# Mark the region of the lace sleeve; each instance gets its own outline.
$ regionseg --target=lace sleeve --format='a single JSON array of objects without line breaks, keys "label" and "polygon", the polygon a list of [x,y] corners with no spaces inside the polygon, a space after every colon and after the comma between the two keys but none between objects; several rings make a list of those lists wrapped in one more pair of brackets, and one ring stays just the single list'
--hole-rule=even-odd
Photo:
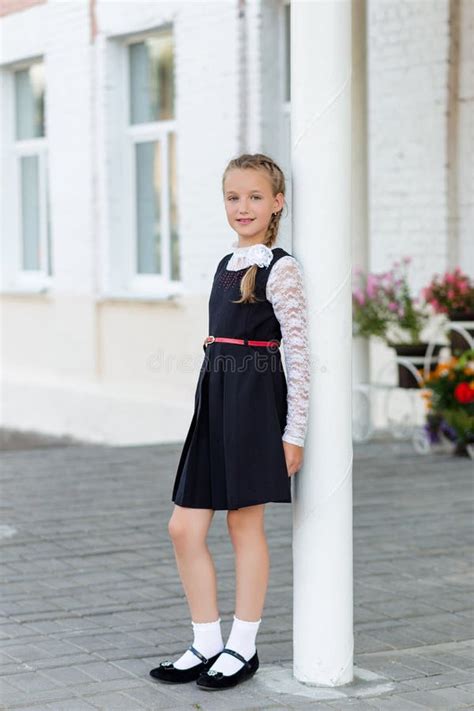
[{"label": "lace sleeve", "polygon": [[288,389],[287,396],[287,420],[283,440],[303,447],[307,428],[310,386],[310,354],[307,327],[307,308],[302,267],[293,256],[288,255],[280,258],[273,266],[267,281],[266,292],[267,299],[271,302],[281,328]]}]

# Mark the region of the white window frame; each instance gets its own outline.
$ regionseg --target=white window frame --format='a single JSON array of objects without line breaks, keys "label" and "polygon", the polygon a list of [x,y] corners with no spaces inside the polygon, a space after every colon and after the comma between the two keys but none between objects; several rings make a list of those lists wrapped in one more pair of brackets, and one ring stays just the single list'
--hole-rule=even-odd
[{"label": "white window frame", "polygon": [[[128,268],[128,288],[135,293],[164,295],[178,294],[183,292],[183,280],[172,280],[170,274],[171,234],[169,192],[169,133],[175,133],[177,141],[177,119],[135,124],[130,123],[130,94],[129,47],[133,44],[139,43],[164,31],[174,32],[173,25],[167,25],[130,36],[123,42],[125,73],[125,171],[129,178],[126,194],[130,196],[128,207],[128,227],[127,232],[129,236],[127,264]],[[164,270],[162,274],[140,274],[136,272],[137,252],[136,208],[137,204],[136,195],[135,148],[138,142],[159,141],[161,146],[162,170],[161,213],[162,263]]]},{"label": "white window frame", "polygon": [[[6,108],[3,128],[4,150],[3,170],[5,190],[3,197],[2,222],[5,228],[3,250],[5,258],[2,292],[39,292],[47,290],[52,285],[52,277],[49,271],[51,257],[48,236],[48,192],[49,188],[48,173],[48,141],[47,136],[31,139],[16,139],[15,72],[25,69],[38,62],[42,62],[46,65],[44,56],[36,56],[2,67],[5,104]],[[21,157],[37,156],[39,169],[39,225],[41,264],[39,269],[33,270],[23,269],[23,259],[22,246],[23,242],[21,192]],[[44,105],[45,117],[45,135],[47,123],[47,97]]]},{"label": "white window frame", "polygon": [[[290,71],[286,64],[287,47],[286,38],[286,34],[285,17],[286,7],[291,5],[291,0],[283,0],[280,10],[280,15],[281,19],[280,24],[280,45],[282,49],[281,57],[282,69],[280,73],[281,80],[280,83],[280,92],[282,108],[282,111],[285,116],[291,114],[291,100],[286,100],[286,88],[287,72]],[[288,78],[291,84],[291,75]]]}]

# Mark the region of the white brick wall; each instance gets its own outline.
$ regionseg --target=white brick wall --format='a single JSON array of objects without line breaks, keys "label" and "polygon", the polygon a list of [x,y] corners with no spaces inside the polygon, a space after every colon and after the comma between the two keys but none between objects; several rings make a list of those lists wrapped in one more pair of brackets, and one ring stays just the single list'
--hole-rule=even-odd
[{"label": "white brick wall", "polygon": [[417,289],[431,277],[432,273],[444,268],[447,256],[446,133],[448,37],[448,0],[369,0],[368,38],[369,144],[371,267],[377,271],[386,268],[402,254],[409,254],[414,258],[410,275],[413,287]]},{"label": "white brick wall", "polygon": [[91,123],[92,85],[90,31],[88,2],[58,3],[49,6],[48,23],[48,34],[45,40],[48,114],[47,129],[50,157],[50,195],[52,214],[53,267],[55,290],[61,293],[93,294],[95,277],[92,186],[93,164]]},{"label": "white brick wall", "polygon": [[459,231],[459,255],[460,261],[474,278],[474,2],[470,0],[461,0],[460,7],[460,30],[458,116],[459,137],[458,144],[458,169]]},{"label": "white brick wall", "polygon": [[[459,265],[474,276],[473,181],[474,162],[473,59],[474,30],[473,25],[474,2],[461,0],[460,50],[454,67],[448,62],[455,56],[456,30],[450,26],[450,0],[368,0],[368,84],[370,268],[375,271],[385,270],[404,254],[413,257],[408,277],[414,293],[429,281],[433,274]],[[416,411],[419,424],[424,421],[424,409],[416,393],[395,392],[390,400],[391,412],[382,396],[374,396],[372,414],[375,426],[387,426],[387,416],[400,420]],[[393,351],[374,339],[371,345],[371,382],[396,382],[396,370]]]}]

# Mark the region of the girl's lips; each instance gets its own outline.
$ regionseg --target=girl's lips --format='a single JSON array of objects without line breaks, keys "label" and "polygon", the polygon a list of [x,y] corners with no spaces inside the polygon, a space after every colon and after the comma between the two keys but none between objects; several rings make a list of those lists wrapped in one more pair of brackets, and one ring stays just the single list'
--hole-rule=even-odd
[{"label": "girl's lips", "polygon": [[250,219],[238,219],[239,222],[245,224],[252,222],[254,218]]}]

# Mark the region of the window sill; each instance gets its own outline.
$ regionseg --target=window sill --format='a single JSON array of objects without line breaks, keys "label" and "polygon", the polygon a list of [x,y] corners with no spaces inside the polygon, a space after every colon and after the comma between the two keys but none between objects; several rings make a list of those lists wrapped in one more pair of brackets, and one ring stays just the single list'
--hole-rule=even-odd
[{"label": "window sill", "polygon": [[0,296],[20,296],[45,295],[50,295],[50,287],[47,285],[21,285],[14,287],[6,287],[0,290]]},{"label": "window sill", "polygon": [[[96,303],[121,302],[144,303],[177,303],[184,292],[171,292],[155,293],[151,294],[125,291],[126,292],[104,292],[96,296]],[[52,295],[51,287],[46,285],[19,285],[15,287],[6,287],[0,290],[0,296],[13,297],[50,296]]]},{"label": "window sill", "polygon": [[183,294],[180,292],[168,292],[160,294],[134,293],[136,292],[107,292],[99,294],[96,299],[97,303],[120,302],[147,303],[177,303]]}]

